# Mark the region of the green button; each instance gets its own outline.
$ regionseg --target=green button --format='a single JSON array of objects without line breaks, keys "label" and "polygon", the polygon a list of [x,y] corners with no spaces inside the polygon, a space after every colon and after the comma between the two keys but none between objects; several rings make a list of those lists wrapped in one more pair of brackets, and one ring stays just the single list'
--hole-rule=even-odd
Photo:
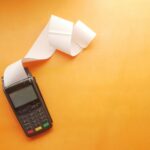
[{"label": "green button", "polygon": [[45,128],[49,127],[49,123],[47,122],[43,124],[44,129]]}]

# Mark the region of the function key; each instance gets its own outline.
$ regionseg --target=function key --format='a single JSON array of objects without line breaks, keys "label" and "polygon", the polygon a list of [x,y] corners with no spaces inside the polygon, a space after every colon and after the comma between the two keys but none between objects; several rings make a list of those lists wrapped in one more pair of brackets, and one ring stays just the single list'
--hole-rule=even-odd
[{"label": "function key", "polygon": [[39,102],[35,104],[37,108],[38,107],[41,105],[41,104]]},{"label": "function key", "polygon": [[43,129],[42,128],[40,125],[39,127],[35,128],[35,131],[39,131]]},{"label": "function key", "polygon": [[38,102],[34,103],[33,103],[31,107],[32,109],[36,109],[37,108],[40,106],[40,103]]},{"label": "function key", "polygon": [[36,107],[37,109],[36,105],[37,104],[32,104],[31,108],[33,111]]},{"label": "function key", "polygon": [[35,131],[32,129],[27,131],[28,134],[31,134]]},{"label": "function key", "polygon": [[44,109],[41,108],[37,109],[37,111],[38,113],[42,113],[44,111],[42,110]]},{"label": "function key", "polygon": [[45,122],[43,125],[44,128],[48,128],[49,126],[49,122]]},{"label": "function key", "polygon": [[20,109],[16,112],[20,115],[23,113],[21,109]]}]

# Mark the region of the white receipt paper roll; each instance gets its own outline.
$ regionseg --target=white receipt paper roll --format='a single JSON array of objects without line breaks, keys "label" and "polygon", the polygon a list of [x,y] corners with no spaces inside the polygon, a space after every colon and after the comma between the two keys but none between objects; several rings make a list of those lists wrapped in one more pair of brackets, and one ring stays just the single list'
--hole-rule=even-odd
[{"label": "white receipt paper roll", "polygon": [[50,19],[50,20],[41,33],[29,51],[25,56],[25,57],[10,65],[5,69],[4,74],[4,83],[5,87],[6,87],[14,83],[23,79],[27,78],[27,75],[24,69],[23,63],[26,62],[36,61],[45,60],[49,58],[53,55],[56,50],[56,49],[62,52],[72,56],[75,56],[80,53],[83,48],[86,48],[96,35],[97,34],[93,31],[82,22],[81,21],[77,21],[77,23],[73,24],[74,23],[56,16],[52,15]]}]

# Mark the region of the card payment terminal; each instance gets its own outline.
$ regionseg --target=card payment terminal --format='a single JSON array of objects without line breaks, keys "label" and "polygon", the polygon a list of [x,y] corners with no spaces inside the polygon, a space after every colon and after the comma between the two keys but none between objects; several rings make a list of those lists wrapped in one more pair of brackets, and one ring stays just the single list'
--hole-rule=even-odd
[{"label": "card payment terminal", "polygon": [[35,79],[30,73],[28,69],[27,68],[25,69],[28,76],[27,78],[13,84],[7,87],[4,86],[4,82],[2,77],[3,87],[3,89],[6,96],[15,114],[25,133],[28,137],[30,137],[38,134],[45,131],[50,128],[52,127],[52,120],[44,101]]}]

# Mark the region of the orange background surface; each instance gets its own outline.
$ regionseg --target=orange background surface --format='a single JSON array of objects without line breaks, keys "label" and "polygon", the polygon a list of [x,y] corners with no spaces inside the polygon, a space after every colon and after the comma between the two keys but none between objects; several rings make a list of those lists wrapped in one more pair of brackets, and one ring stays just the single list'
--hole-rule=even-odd
[{"label": "orange background surface", "polygon": [[84,50],[81,54],[74,58],[58,52],[48,61],[30,65],[30,70],[37,80],[44,97],[45,101],[54,121],[53,128],[48,132],[34,138],[30,139],[25,136],[8,103],[1,88],[0,89],[0,150],[15,150],[19,149],[24,150],[150,150],[150,0],[54,0],[28,0],[24,1],[16,0],[0,0],[0,75],[2,75],[6,66],[23,57],[27,52],[41,31],[48,21],[51,13],[75,22],[80,19],[92,28],[97,34],[97,36],[87,49]]}]

